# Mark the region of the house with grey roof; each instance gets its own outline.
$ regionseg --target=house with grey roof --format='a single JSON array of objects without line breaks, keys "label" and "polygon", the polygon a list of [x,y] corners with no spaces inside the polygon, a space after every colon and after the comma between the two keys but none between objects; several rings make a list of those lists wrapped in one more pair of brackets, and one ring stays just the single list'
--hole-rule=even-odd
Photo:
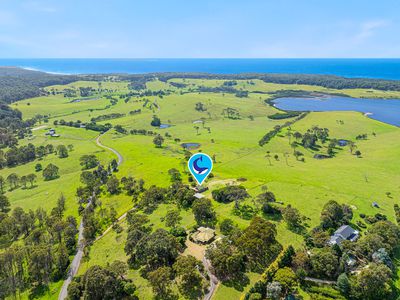
[{"label": "house with grey roof", "polygon": [[348,240],[352,242],[356,241],[357,240],[359,236],[359,232],[348,225],[341,225],[343,226],[339,227],[331,237],[329,243],[331,245],[336,245],[334,244],[340,245],[343,240]]}]

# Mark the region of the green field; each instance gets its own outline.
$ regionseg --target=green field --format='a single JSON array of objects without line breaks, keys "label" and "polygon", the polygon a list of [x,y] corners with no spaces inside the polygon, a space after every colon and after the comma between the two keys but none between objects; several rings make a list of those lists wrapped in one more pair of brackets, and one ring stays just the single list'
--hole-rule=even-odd
[{"label": "green field", "polygon": [[[43,207],[48,210],[55,206],[59,194],[63,193],[68,201],[66,215],[78,216],[78,205],[75,195],[76,189],[80,184],[79,177],[81,170],[78,159],[85,154],[95,154],[104,164],[116,157],[113,153],[96,145],[97,132],[53,124],[55,120],[77,121],[88,122],[93,117],[113,113],[126,114],[122,117],[100,122],[121,125],[128,130],[135,129],[152,130],[162,135],[169,134],[162,148],[156,148],[153,143],[153,137],[118,133],[113,129],[101,136],[102,144],[117,150],[123,157],[123,162],[116,174],[119,178],[129,175],[144,179],[146,188],[152,185],[166,186],[170,184],[169,169],[175,168],[183,173],[186,169],[184,150],[180,144],[186,142],[201,143],[199,150],[217,158],[213,170],[214,177],[205,183],[211,188],[204,194],[211,198],[211,190],[242,178],[242,183],[251,195],[245,203],[254,207],[254,199],[265,185],[277,196],[277,200],[298,208],[301,214],[307,217],[306,225],[309,230],[318,224],[321,210],[324,204],[331,199],[351,205],[354,212],[353,222],[358,221],[360,212],[371,216],[378,212],[386,215],[390,221],[395,221],[393,206],[400,197],[400,129],[368,118],[357,112],[331,112],[311,113],[291,126],[292,131],[305,132],[314,125],[329,129],[330,138],[353,140],[360,134],[368,133],[368,139],[355,142],[363,155],[359,158],[350,154],[348,147],[337,147],[335,158],[320,160],[313,158],[314,154],[327,151],[325,145],[318,151],[299,149],[304,155],[304,162],[295,159],[285,129],[262,148],[257,144],[263,135],[278,125],[284,124],[287,120],[272,120],[266,117],[279,111],[263,101],[272,95],[264,93],[285,89],[347,94],[353,97],[372,97],[381,98],[400,97],[400,93],[356,89],[352,90],[336,90],[311,86],[271,84],[256,80],[251,84],[241,80],[235,88],[249,91],[249,97],[239,98],[231,94],[190,92],[190,87],[203,86],[215,87],[221,85],[222,81],[213,80],[173,79],[169,81],[189,84],[180,91],[168,83],[157,81],[150,82],[147,87],[151,90],[171,90],[171,94],[161,98],[153,96],[133,98],[126,102],[120,99],[117,104],[105,109],[109,103],[104,94],[98,95],[99,99],[76,102],[59,94],[24,100],[13,104],[27,119],[41,113],[49,116],[47,128],[55,128],[60,137],[56,138],[45,136],[47,129],[43,128],[33,131],[33,140],[23,140],[20,144],[32,143],[36,146],[47,144],[72,144],[74,148],[67,158],[59,158],[54,154],[24,165],[0,170],[3,178],[14,172],[21,176],[34,172],[34,166],[39,162],[44,166],[51,162],[60,167],[60,178],[45,182],[39,172],[35,189],[18,189],[6,193],[13,207],[19,206],[29,210]],[[121,234],[111,231],[92,246],[79,271],[80,275],[90,266],[96,264],[105,265],[117,259],[127,261],[123,250],[126,233],[125,229]],[[132,208],[132,198],[125,195],[110,196],[105,192],[100,199],[105,207],[114,207],[120,215]],[[302,236],[289,230],[283,221],[270,220],[278,225],[278,242],[300,248],[303,242]],[[218,220],[230,217],[243,229],[250,222],[232,214],[233,204],[224,204],[213,201]],[[137,284],[139,299],[149,299],[153,293],[146,280],[140,277],[137,271],[130,270],[128,275]],[[243,292],[230,287],[220,285],[213,299],[239,299]],[[117,97],[129,91],[126,82],[103,82],[102,87],[113,90],[107,94]],[[149,217],[156,228],[165,226],[161,219],[165,216],[167,205],[162,205]],[[189,228],[196,224],[190,210],[181,212],[184,227]],[[153,115],[157,115],[163,124],[171,124],[167,129],[156,129],[149,124]],[[228,107],[236,109],[240,114],[240,119],[232,120],[221,114]],[[77,82],[69,85],[75,87],[92,85],[97,89],[97,82]],[[207,109],[204,113],[195,111],[196,102],[203,102]],[[271,166],[266,158],[267,150],[273,156],[278,154],[278,160],[272,158]],[[150,108],[143,106],[145,98],[158,105]],[[259,274],[249,273],[252,284],[259,278]],[[46,89],[63,90],[65,86],[53,86]],[[380,209],[371,207],[373,201],[379,202]],[[129,111],[141,109],[141,113],[130,115]],[[193,122],[204,119],[203,124]],[[283,153],[288,153],[287,163]]]}]

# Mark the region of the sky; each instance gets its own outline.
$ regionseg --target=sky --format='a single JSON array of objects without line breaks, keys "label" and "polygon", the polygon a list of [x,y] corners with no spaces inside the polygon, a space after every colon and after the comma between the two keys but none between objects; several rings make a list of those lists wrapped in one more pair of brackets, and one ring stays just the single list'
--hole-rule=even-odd
[{"label": "sky", "polygon": [[400,58],[400,1],[394,0],[367,1],[363,0],[185,0],[0,0],[0,58]]}]

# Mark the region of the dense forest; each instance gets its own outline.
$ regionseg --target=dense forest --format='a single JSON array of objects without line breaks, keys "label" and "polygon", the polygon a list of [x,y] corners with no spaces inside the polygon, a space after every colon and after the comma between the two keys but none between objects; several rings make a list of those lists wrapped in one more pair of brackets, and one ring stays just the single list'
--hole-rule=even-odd
[{"label": "dense forest", "polygon": [[59,84],[66,84],[78,80],[79,76],[49,74],[43,72],[33,71],[11,67],[0,67],[0,101],[11,103],[19,100],[38,96],[43,93],[42,88],[47,86]]}]

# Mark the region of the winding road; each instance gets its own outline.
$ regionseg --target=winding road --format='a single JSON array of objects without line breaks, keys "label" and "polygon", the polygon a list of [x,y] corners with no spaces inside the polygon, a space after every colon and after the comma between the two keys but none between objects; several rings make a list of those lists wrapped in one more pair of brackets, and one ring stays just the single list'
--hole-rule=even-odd
[{"label": "winding road", "polygon": [[208,275],[210,279],[210,285],[207,293],[204,295],[203,300],[210,300],[213,296],[215,292],[218,285],[219,281],[216,276],[213,275],[210,270],[211,266],[210,262],[206,259],[205,255],[202,260],[202,262]]},{"label": "winding road", "polygon": [[[68,287],[72,281],[73,278],[77,273],[79,269],[82,257],[83,257],[83,252],[85,245],[83,234],[84,226],[82,219],[79,226],[78,235],[78,243],[77,252],[74,257],[71,263],[69,272],[67,277],[63,284],[58,297],[59,300],[63,300],[67,298],[68,292]],[[100,139],[103,133],[96,138],[96,144],[100,147],[108,150],[112,152],[117,155],[118,159],[118,166],[122,164],[123,158],[121,154],[116,150],[107,146],[103,145],[100,141]],[[97,240],[104,236],[112,227],[109,227]],[[91,205],[92,197],[90,197],[88,203],[87,207]],[[126,213],[121,216],[118,220],[121,220],[126,217]]]}]

